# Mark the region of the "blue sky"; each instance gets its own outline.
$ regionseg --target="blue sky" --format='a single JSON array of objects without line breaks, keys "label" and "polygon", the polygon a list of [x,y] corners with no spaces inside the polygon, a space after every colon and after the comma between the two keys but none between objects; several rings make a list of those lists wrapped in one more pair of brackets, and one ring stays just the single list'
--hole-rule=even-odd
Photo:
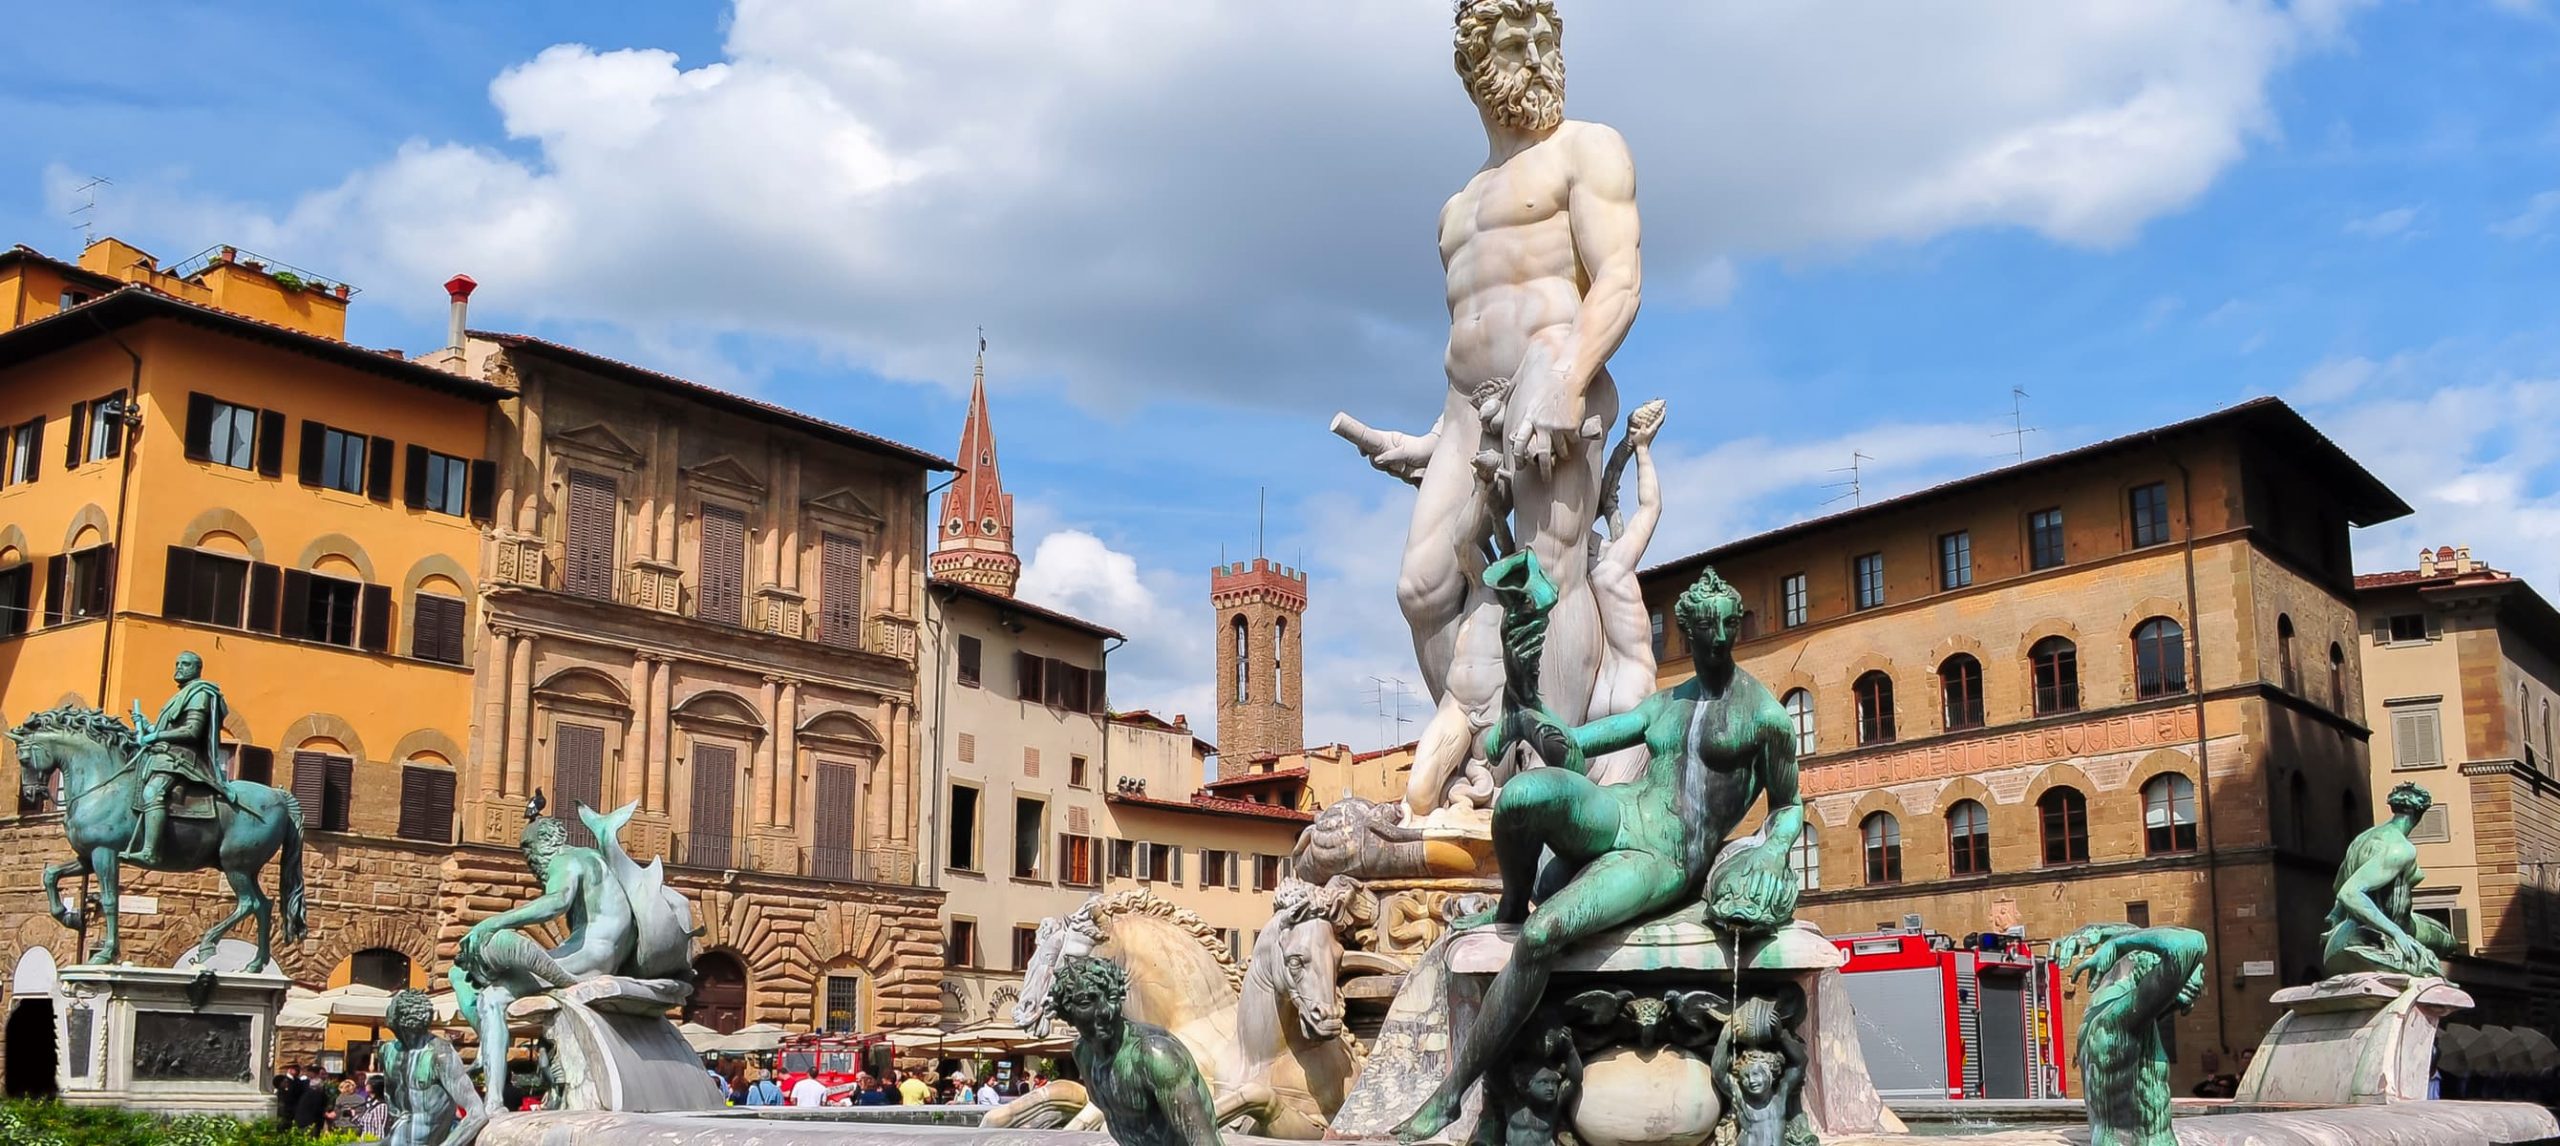
[{"label": "blue sky", "polygon": [[[1206,567],[1253,550],[1257,490],[1269,489],[1268,551],[1312,568],[1310,734],[1370,746],[1386,739],[1369,678],[1414,678],[1390,596],[1408,496],[1323,431],[1333,409],[1419,431],[1437,403],[1440,314],[1432,214],[1481,158],[1481,136],[1447,63],[1445,2],[1380,0],[1312,21],[1292,8],[1105,0],[888,5],[749,0],[738,5],[16,5],[0,23],[0,238],[73,255],[72,186],[101,174],[100,226],[171,259],[229,241],[361,286],[351,338],[422,350],[440,340],[443,277],[473,273],[477,324],[532,331],[798,406],[946,453],[957,438],[975,327],[987,326],[995,417],[1037,595],[1138,636],[1115,660],[1114,703],[1207,714],[1210,676]],[[2560,574],[2560,470],[2542,427],[2559,406],[2560,17],[2528,1],[1911,5],[1565,2],[1570,114],[1618,125],[1636,154],[1647,234],[1646,309],[1613,367],[1629,397],[1666,396],[1667,514],[1655,559],[1822,511],[1834,467],[1863,451],[1874,495],[1997,464],[2012,386],[2025,388],[2033,454],[2270,394],[2292,399],[2421,510],[2357,540],[2361,568],[2406,566],[2420,543],[2460,544],[2546,584]]]}]

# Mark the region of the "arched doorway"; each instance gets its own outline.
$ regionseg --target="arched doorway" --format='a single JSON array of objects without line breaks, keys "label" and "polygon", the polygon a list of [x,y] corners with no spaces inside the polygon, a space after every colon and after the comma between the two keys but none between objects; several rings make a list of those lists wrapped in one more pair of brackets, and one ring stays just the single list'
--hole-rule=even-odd
[{"label": "arched doorway", "polygon": [[700,955],[693,963],[695,976],[693,990],[683,1010],[683,1019],[727,1034],[743,1026],[747,995],[747,973],[743,963],[734,955],[720,950]]},{"label": "arched doorway", "polygon": [[21,954],[10,980],[11,1000],[4,1031],[0,1033],[0,1053],[5,1053],[5,1080],[0,1080],[0,1088],[10,1098],[52,1097],[56,1092],[58,1057],[54,1000],[55,962],[49,950],[37,946]]}]

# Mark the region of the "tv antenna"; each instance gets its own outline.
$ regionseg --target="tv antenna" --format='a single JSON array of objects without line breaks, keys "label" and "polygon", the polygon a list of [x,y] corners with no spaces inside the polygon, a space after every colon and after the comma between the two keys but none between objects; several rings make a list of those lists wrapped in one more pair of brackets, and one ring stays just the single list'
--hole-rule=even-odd
[{"label": "tv antenna", "polygon": [[2025,426],[2023,422],[2023,401],[2032,396],[2021,387],[2012,386],[2010,391],[2012,399],[2012,430],[1993,433],[1995,437],[2011,437],[2013,441],[2013,452],[2016,460],[2023,461],[2025,457],[2024,443],[2028,434],[2038,432],[2039,428]]},{"label": "tv antenna", "polygon": [[1382,748],[1403,743],[1402,729],[1412,720],[1405,713],[1405,701],[1410,692],[1410,684],[1401,678],[1372,676],[1367,678],[1371,683],[1369,697],[1377,709],[1381,724]]},{"label": "tv antenna", "polygon": [[1849,475],[1848,480],[1826,484],[1823,488],[1846,490],[1820,504],[1829,505],[1844,499],[1853,501],[1853,508],[1862,505],[1862,462],[1876,459],[1854,450],[1850,466],[1832,469],[1830,473],[1845,473]]},{"label": "tv antenna", "polygon": [[83,249],[95,241],[95,212],[97,205],[97,188],[112,185],[112,180],[105,177],[93,177],[73,190],[71,194],[83,197],[83,202],[67,213],[79,220],[74,226],[83,232]]}]

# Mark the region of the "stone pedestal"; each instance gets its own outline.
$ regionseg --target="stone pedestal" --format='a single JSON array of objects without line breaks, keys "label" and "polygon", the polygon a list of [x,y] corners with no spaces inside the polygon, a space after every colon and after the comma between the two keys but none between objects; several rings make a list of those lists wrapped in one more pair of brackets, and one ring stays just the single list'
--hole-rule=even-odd
[{"label": "stone pedestal", "polygon": [[680,981],[606,977],[581,982],[539,997],[551,1005],[540,1013],[563,1087],[562,1108],[572,1110],[648,1112],[703,1110],[725,1107],[726,1102],[666,1012],[684,1001],[691,989]]},{"label": "stone pedestal", "polygon": [[2235,1097],[2239,1103],[2311,1103],[2335,1105],[2406,1102],[2426,1099],[2437,1032],[2446,1013],[2472,1006],[2471,997],[2445,979],[2374,973],[2334,976],[2311,985],[2280,989],[2270,1001],[2289,1007],[2261,1042]]},{"label": "stone pedestal", "polygon": [[[1598,935],[1564,954],[1545,993],[1553,1001],[1602,985],[1644,993],[1679,988],[1723,992],[1792,983],[1803,990],[1806,1012],[1796,1028],[1809,1059],[1802,1098],[1809,1122],[1823,1136],[1901,1132],[1904,1127],[1879,1098],[1869,1080],[1849,1003],[1839,980],[1842,953],[1812,925],[1801,921],[1762,939],[1734,945],[1705,924],[1703,904],[1650,923]],[[1329,1138],[1384,1137],[1419,1105],[1450,1069],[1451,1053],[1474,1019],[1487,984],[1509,961],[1516,928],[1488,928],[1446,937],[1418,960],[1395,999],[1354,1090],[1334,1121]],[[1664,1076],[1686,1073],[1689,1064],[1651,1049],[1582,1076],[1581,1110],[1653,1110],[1666,1101],[1656,1088]],[[1649,1122],[1641,1129],[1594,1125],[1599,1137],[1654,1142],[1660,1128]],[[1474,1098],[1467,1113],[1444,1137],[1463,1141],[1474,1121]]]},{"label": "stone pedestal", "polygon": [[108,1106],[169,1114],[218,1113],[256,1119],[274,1113],[272,1078],[277,1015],[291,983],[281,974],[214,973],[206,993],[193,970],[118,966],[64,968],[57,973],[56,1012],[60,1101],[74,1106]]}]

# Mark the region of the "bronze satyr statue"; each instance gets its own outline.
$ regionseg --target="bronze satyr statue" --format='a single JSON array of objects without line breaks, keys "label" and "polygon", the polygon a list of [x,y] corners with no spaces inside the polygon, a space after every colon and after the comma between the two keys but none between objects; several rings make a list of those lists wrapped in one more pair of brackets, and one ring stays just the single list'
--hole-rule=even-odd
[{"label": "bronze satyr statue", "polygon": [[2128,923],[2086,925],[2054,943],[2052,960],[2068,968],[2072,981],[2085,980],[2095,988],[2083,1018],[2077,1046],[2092,1146],[2175,1146],[2176,1136],[2170,1125],[2169,1050],[2162,1036],[2172,1011],[2190,1011],[2203,989],[2206,939],[2200,932],[2178,927],[2136,928]]},{"label": "bronze satyr statue", "polygon": [[2442,975],[2441,956],[2454,948],[2453,936],[2443,926],[2412,911],[2413,892],[2425,877],[2408,834],[2433,803],[2429,791],[2406,781],[2396,786],[2386,798],[2393,817],[2364,831],[2350,843],[2334,883],[2335,898],[2324,943],[2324,970],[2331,975],[2376,971],[2431,978]]},{"label": "bronze satyr statue", "polygon": [[[1786,858],[1803,830],[1792,723],[1768,689],[1732,659],[1743,607],[1740,594],[1710,570],[1678,599],[1674,614],[1693,651],[1694,677],[1623,713],[1571,728],[1557,721],[1537,698],[1536,680],[1547,611],[1557,599],[1533,552],[1523,551],[1488,568],[1484,578],[1505,606],[1505,711],[1488,734],[1492,759],[1523,745],[1547,766],[1523,770],[1502,786],[1492,811],[1492,838],[1502,880],[1502,899],[1493,913],[1452,924],[1460,929],[1492,923],[1521,925],[1520,935],[1440,1086],[1396,1132],[1408,1141],[1436,1134],[1456,1117],[1467,1089],[1484,1077],[1539,1004],[1556,961],[1575,943],[1612,928],[1652,920],[1706,895],[1710,924],[1735,935],[1767,935],[1791,921],[1799,888]],[[1765,792],[1770,810],[1761,842],[1725,864],[1711,888],[1707,876],[1721,844]],[[1584,775],[1589,759],[1637,744],[1648,753],[1644,771],[1628,783],[1602,785]]]},{"label": "bronze satyr statue", "polygon": [[1079,1032],[1072,1055],[1092,1103],[1102,1111],[1112,1138],[1125,1146],[1218,1146],[1221,1142],[1209,1089],[1188,1049],[1164,1028],[1127,1018],[1122,1009],[1129,985],[1125,970],[1106,960],[1072,956],[1060,964],[1048,993],[1052,1010]]},{"label": "bronze satyr statue", "polygon": [[431,1032],[435,1008],[425,992],[404,988],[389,999],[387,1018],[395,1039],[383,1049],[385,1100],[394,1114],[384,1146],[468,1146],[488,1120],[488,1112],[452,1042]]}]

